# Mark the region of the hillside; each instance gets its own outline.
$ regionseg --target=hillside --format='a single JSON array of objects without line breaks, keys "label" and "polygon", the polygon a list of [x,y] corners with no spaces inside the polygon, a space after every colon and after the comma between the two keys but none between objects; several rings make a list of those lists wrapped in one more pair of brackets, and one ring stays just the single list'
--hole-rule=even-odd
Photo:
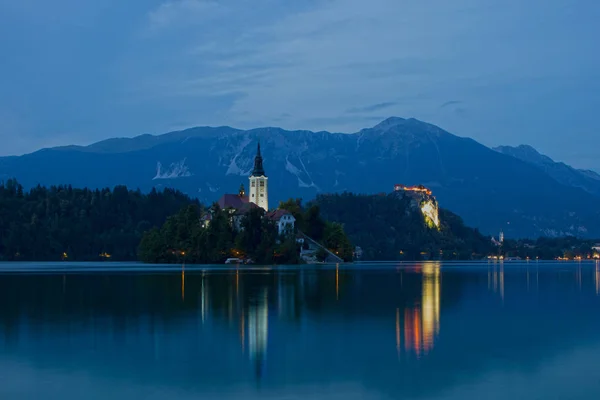
[{"label": "hillside", "polygon": [[365,260],[388,260],[455,259],[466,260],[483,258],[493,250],[492,241],[474,229],[465,226],[460,217],[444,209],[440,209],[439,228],[427,224],[427,220],[419,208],[414,205],[411,197],[399,192],[385,195],[359,195],[348,193],[328,195],[320,195],[310,204],[318,206],[324,218],[341,224],[352,243],[362,248]]},{"label": "hillside", "polygon": [[432,189],[441,206],[461,216],[468,225],[478,227],[482,232],[495,234],[502,229],[510,237],[572,234],[577,235],[600,236],[600,209],[597,198],[581,189],[564,186],[539,168],[516,158],[490,149],[470,139],[453,135],[435,126],[413,119],[390,118],[372,127],[353,134],[285,130],[277,128],[261,128],[244,131],[226,127],[214,128],[202,127],[156,136],[145,135],[131,139],[113,139],[85,147],[74,146],[43,150],[19,157],[0,158],[0,179],[15,177],[26,186],[64,184],[85,187],[111,187],[118,184],[147,191],[153,188],[173,187],[208,204],[246,182],[252,164],[257,142],[261,142],[271,202],[299,197],[308,200],[321,193],[349,191],[359,193],[389,192],[396,183],[411,185],[423,184]]},{"label": "hillside", "polygon": [[564,163],[554,161],[549,157],[542,154],[530,146],[525,145],[521,145],[516,147],[506,146],[500,146],[493,149],[499,152],[511,156],[535,166],[558,182],[566,186],[580,188],[596,196],[600,196],[600,175],[593,171],[576,169]]}]

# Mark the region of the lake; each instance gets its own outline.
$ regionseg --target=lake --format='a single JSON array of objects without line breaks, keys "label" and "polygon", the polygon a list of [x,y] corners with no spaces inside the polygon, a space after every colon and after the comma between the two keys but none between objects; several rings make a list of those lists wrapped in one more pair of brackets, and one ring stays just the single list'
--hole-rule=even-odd
[{"label": "lake", "polygon": [[237,270],[222,267],[160,266],[154,268],[138,264],[0,263],[0,399],[8,399],[318,399],[600,399],[600,263],[436,263],[406,264],[360,264],[348,266],[258,267]]}]

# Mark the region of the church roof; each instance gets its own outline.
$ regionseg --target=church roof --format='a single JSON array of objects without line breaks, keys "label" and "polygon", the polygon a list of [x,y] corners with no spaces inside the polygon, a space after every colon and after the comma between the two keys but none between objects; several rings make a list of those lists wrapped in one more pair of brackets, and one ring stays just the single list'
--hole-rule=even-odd
[{"label": "church roof", "polygon": [[236,210],[242,208],[244,205],[249,203],[249,199],[248,196],[241,196],[238,194],[225,194],[218,200],[218,204],[221,209],[232,208]]},{"label": "church roof", "polygon": [[267,217],[272,220],[275,221],[279,221],[283,216],[288,215],[292,215],[290,212],[284,209],[278,209],[267,213]]},{"label": "church roof", "polygon": [[250,210],[260,208],[260,207],[253,203],[249,202],[248,203],[244,203],[241,207],[237,208],[234,214],[235,215],[244,215],[250,211]]},{"label": "church roof", "polygon": [[261,152],[260,143],[259,141],[257,148],[257,153],[254,160],[254,165],[253,170],[251,176],[266,176],[263,165],[263,159],[261,155]]}]

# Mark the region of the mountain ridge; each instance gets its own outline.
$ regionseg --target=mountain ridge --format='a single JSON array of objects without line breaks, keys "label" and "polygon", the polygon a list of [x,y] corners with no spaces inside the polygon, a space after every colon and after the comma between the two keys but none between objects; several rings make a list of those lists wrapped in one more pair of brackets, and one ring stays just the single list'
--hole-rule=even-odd
[{"label": "mountain ridge", "polygon": [[15,177],[28,188],[37,184],[71,184],[75,186],[102,187],[122,184],[147,191],[154,187],[173,187],[208,203],[227,193],[236,192],[241,182],[247,184],[257,144],[260,140],[269,186],[271,203],[298,197],[310,200],[320,193],[335,192],[374,193],[389,192],[395,183],[410,185],[423,184],[431,187],[441,206],[459,214],[468,225],[480,228],[483,232],[495,234],[500,230],[512,236],[600,235],[600,214],[595,197],[581,189],[564,185],[531,163],[489,148],[470,138],[456,136],[434,125],[414,119],[391,117],[373,126],[351,134],[301,130],[291,131],[273,127],[244,130],[228,127],[200,127],[153,136],[142,135],[124,141],[94,143],[87,151],[68,149],[50,149],[11,159],[0,158],[0,177]]},{"label": "mountain ridge", "polygon": [[600,196],[600,175],[594,171],[578,169],[570,166],[563,162],[558,162],[547,156],[539,152],[530,145],[520,145],[518,146],[500,146],[493,148],[494,150],[521,160],[535,166],[563,185],[580,188],[596,196]]}]

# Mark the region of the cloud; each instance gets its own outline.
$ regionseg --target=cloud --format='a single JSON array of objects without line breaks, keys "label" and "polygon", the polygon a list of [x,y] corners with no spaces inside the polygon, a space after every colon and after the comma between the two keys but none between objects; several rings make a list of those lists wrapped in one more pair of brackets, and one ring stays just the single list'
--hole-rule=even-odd
[{"label": "cloud", "polygon": [[356,113],[367,113],[371,112],[378,111],[389,108],[397,104],[396,102],[382,102],[384,103],[379,103],[361,107],[354,107],[347,110],[346,112],[351,114]]},{"label": "cloud", "polygon": [[161,4],[160,6],[152,10],[148,13],[149,29],[158,29],[171,27],[174,24],[193,23],[191,22],[200,23],[199,22],[217,18],[223,15],[224,8],[218,1],[206,0],[172,0]]},{"label": "cloud", "polygon": [[450,101],[448,101],[442,104],[441,104],[439,108],[442,109],[451,106],[460,104],[464,103],[462,101],[454,100]]},{"label": "cloud", "polygon": [[[104,6],[102,0],[60,0],[54,15],[67,12],[77,3],[78,15],[93,15],[94,27],[78,28],[48,23],[52,30],[39,31],[37,21],[24,21],[25,16],[0,12],[0,34],[8,39],[0,43],[0,52],[11,55],[0,67],[0,109],[7,104],[29,118],[30,132],[48,135],[77,132],[72,140],[83,142],[99,137],[163,132],[176,121],[185,121],[192,125],[230,125],[249,128],[259,125],[282,124],[284,128],[355,132],[370,122],[360,116],[373,118],[388,114],[419,118],[490,145],[529,141],[552,156],[574,153],[578,146],[595,143],[595,111],[600,105],[600,58],[594,38],[600,33],[594,17],[600,10],[600,2],[582,1],[576,8],[570,0],[547,0],[541,8],[539,2],[460,0],[453,1],[341,0],[133,0]],[[569,131],[569,140],[560,139]]]}]

